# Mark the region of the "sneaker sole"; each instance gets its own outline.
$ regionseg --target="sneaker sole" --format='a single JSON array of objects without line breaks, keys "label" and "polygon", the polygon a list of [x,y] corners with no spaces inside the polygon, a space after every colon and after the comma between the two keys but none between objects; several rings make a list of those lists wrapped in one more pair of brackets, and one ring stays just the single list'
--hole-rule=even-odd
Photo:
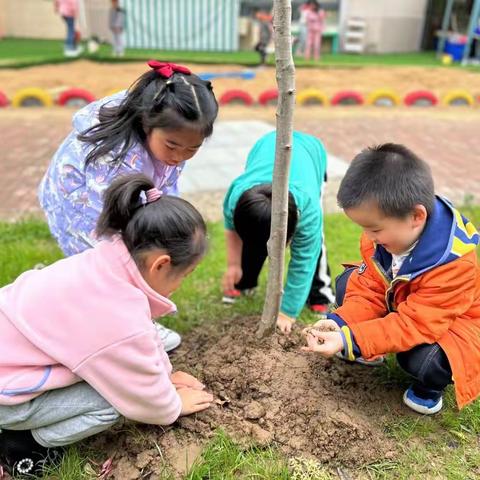
[{"label": "sneaker sole", "polygon": [[367,361],[363,359],[358,358],[353,361],[349,360],[342,355],[341,352],[337,352],[336,357],[348,363],[356,363],[364,366],[371,367],[377,367],[383,365],[385,361],[384,357],[381,358],[376,360],[371,361]]},{"label": "sneaker sole", "polygon": [[414,411],[418,413],[426,415],[430,415],[438,413],[442,409],[443,405],[443,398],[440,398],[440,400],[436,406],[430,408],[416,404],[407,397],[407,391],[405,391],[403,395],[403,400],[404,404]]},{"label": "sneaker sole", "polygon": [[177,348],[181,345],[181,339],[179,339],[179,340],[167,346],[168,345],[164,345],[164,349],[166,353],[167,353],[171,352]]},{"label": "sneaker sole", "polygon": [[234,298],[225,296],[223,297],[222,298],[222,303],[225,304],[231,305],[235,303],[236,303],[236,298]]}]

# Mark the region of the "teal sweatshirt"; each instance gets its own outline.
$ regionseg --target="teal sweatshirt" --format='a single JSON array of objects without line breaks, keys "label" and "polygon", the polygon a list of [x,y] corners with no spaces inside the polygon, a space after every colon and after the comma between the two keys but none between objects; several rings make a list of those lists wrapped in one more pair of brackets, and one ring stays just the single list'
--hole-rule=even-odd
[{"label": "teal sweatshirt", "polygon": [[[320,199],[326,171],[327,157],[325,149],[320,141],[313,136],[294,131],[289,184],[289,189],[295,200],[299,214],[297,226],[290,245],[291,255],[281,307],[282,313],[296,318],[300,313],[307,299],[321,248],[323,231],[323,217]],[[262,137],[254,146],[248,156],[244,173],[235,179],[228,190],[224,202],[224,223],[226,229],[235,230],[233,219],[235,208],[240,197],[245,191],[257,185],[272,182],[275,152],[276,132],[274,131]]]}]

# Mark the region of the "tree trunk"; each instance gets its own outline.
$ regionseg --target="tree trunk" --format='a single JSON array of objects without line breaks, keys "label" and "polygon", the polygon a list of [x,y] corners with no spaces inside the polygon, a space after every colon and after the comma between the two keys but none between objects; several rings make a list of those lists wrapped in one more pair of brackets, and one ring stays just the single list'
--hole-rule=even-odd
[{"label": "tree trunk", "polygon": [[274,0],[274,35],[276,66],[276,75],[279,93],[276,117],[276,146],[272,193],[272,216],[270,238],[268,242],[269,268],[266,297],[262,316],[257,333],[259,337],[263,338],[274,331],[283,292],[284,262],[288,214],[288,192],[293,126],[293,114],[295,98],[295,71],[292,53],[291,26],[291,0]]}]

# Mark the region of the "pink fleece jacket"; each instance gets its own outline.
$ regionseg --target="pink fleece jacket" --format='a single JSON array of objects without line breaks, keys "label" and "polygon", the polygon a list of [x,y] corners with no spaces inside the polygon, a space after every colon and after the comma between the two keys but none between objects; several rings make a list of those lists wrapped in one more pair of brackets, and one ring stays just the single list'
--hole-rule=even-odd
[{"label": "pink fleece jacket", "polygon": [[122,241],[117,239],[100,242],[96,247],[57,262],[41,270],[28,271],[19,276],[15,282],[0,289],[0,405],[22,404],[48,390],[64,387],[85,380],[125,417],[144,423],[163,425],[171,424],[179,417],[182,402],[170,380],[172,367],[151,319],[176,311],[174,304],[151,289],[144,280]]}]

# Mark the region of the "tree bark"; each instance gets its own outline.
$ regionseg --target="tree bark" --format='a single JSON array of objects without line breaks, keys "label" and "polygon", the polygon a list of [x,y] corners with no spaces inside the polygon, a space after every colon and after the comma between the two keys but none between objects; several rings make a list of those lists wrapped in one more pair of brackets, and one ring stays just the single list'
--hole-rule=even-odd
[{"label": "tree bark", "polygon": [[276,75],[279,93],[276,117],[276,145],[272,192],[272,214],[270,238],[268,242],[269,266],[266,297],[262,316],[257,333],[261,339],[274,332],[283,293],[284,261],[285,254],[288,212],[288,190],[293,128],[293,114],[295,99],[295,70],[292,53],[291,22],[291,0],[274,0],[274,36],[276,67]]}]

